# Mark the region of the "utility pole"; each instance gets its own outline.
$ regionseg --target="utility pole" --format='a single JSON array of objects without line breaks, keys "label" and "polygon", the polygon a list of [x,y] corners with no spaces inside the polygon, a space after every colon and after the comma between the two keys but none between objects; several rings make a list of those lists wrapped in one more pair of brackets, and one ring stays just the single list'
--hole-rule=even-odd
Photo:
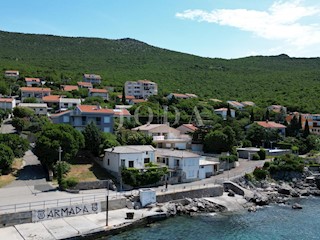
[{"label": "utility pole", "polygon": [[109,195],[107,195],[106,198],[106,226],[108,226],[108,219],[109,205]]}]

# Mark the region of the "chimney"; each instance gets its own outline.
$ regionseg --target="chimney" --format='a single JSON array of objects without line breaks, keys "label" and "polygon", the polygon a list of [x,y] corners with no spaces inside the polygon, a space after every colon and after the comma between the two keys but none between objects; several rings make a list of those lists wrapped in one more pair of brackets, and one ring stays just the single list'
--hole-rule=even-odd
[{"label": "chimney", "polygon": [[98,102],[97,106],[97,110],[100,110],[101,108],[100,104]]}]

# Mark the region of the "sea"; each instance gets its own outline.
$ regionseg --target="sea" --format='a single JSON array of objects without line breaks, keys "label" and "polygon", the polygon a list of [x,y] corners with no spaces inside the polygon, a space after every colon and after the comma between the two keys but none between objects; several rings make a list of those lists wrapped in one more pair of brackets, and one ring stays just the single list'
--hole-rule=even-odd
[{"label": "sea", "polygon": [[320,198],[310,197],[311,198],[294,199],[291,203],[300,203],[304,208],[300,210],[293,210],[291,205],[281,204],[270,205],[265,207],[259,208],[257,212],[251,213],[244,211],[229,213],[217,214],[219,213],[204,214],[193,216],[179,216],[167,219],[167,220],[155,223],[143,228],[138,228],[112,237],[104,238],[115,240],[125,239],[132,240],[190,240],[229,240],[261,240],[267,239],[276,240],[305,240],[320,239]]}]

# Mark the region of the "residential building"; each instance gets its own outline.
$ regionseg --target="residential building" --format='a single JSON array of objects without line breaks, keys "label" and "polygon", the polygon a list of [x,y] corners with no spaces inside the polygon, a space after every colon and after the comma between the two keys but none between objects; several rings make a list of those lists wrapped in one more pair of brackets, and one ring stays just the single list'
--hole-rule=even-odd
[{"label": "residential building", "polygon": [[157,95],[158,93],[158,88],[156,83],[148,80],[140,80],[136,81],[127,81],[125,84],[125,94],[129,96],[133,96],[138,99],[145,99],[152,95]]},{"label": "residential building", "polygon": [[84,82],[88,82],[94,84],[100,84],[101,82],[101,76],[96,74],[83,74],[83,80]]},{"label": "residential building", "polygon": [[114,115],[113,117],[115,118],[119,118],[122,119],[120,118],[130,119],[131,117],[131,116],[130,112],[126,109],[113,109]]},{"label": "residential building", "polygon": [[99,89],[89,88],[88,95],[88,96],[95,97],[101,97],[105,100],[108,100],[109,99],[108,92],[106,89]]},{"label": "residential building", "polygon": [[[215,109],[214,112],[218,115],[222,116],[223,120],[226,120],[227,118],[227,116],[228,108],[218,108],[220,109]],[[235,118],[235,110],[230,108],[231,117],[234,118]]]},{"label": "residential building", "polygon": [[5,77],[18,79],[19,77],[19,71],[15,70],[6,70],[4,75]]},{"label": "residential building", "polygon": [[301,116],[301,121],[302,129],[304,129],[305,128],[306,120],[308,120],[309,130],[312,133],[318,135],[320,135],[320,114],[303,114],[296,112],[294,112],[287,116],[286,119],[287,122],[290,123],[294,115],[298,120]]},{"label": "residential building", "polygon": [[[272,121],[268,121],[268,120],[266,121],[255,121],[255,123],[264,128],[267,129],[275,130],[280,134],[284,136],[285,134],[286,126],[283,125]],[[245,128],[248,128],[252,125],[249,125]]]},{"label": "residential building", "polygon": [[51,94],[51,90],[50,88],[34,87],[22,87],[20,88],[21,94],[21,100],[23,101],[24,99],[32,97],[42,100],[42,97],[46,96],[50,96]]},{"label": "residential building", "polygon": [[63,96],[57,95],[48,95],[50,96],[46,96],[42,97],[42,102],[47,104],[48,108],[58,108],[59,106],[60,98]]},{"label": "residential building", "polygon": [[46,103],[19,103],[18,106],[21,107],[25,107],[31,109],[35,112],[36,115],[47,115],[48,113],[48,107]]},{"label": "residential building", "polygon": [[129,146],[119,146],[111,148],[105,149],[105,155],[103,159],[103,167],[113,174],[116,177],[120,178],[121,174],[121,168],[124,167],[129,168],[144,169],[146,164],[151,162],[156,163],[155,149],[150,145],[131,145]]},{"label": "residential building", "polygon": [[176,150],[168,149],[163,149],[157,148],[156,150],[157,162],[168,165],[169,171],[169,182],[177,182],[181,183],[194,181],[199,179],[199,174],[200,164],[199,166],[200,159],[200,155],[187,151]]},{"label": "residential building", "polygon": [[201,157],[199,163],[200,168],[199,171],[199,178],[201,179],[208,178],[214,175],[218,174],[220,167],[220,162],[218,161],[212,161],[206,160],[206,157]]},{"label": "residential building", "polygon": [[16,107],[16,99],[12,98],[0,98],[0,109],[9,110],[13,111],[12,110]]},{"label": "residential building", "polygon": [[77,82],[78,87],[81,88],[85,88],[90,89],[88,88],[93,88],[93,86],[91,82]]},{"label": "residential building", "polygon": [[106,109],[99,106],[91,105],[79,105],[73,110],[67,111],[56,114],[50,116],[54,124],[55,123],[62,123],[71,124],[75,128],[81,131],[85,128],[85,126],[91,122],[94,122],[101,131],[106,132],[113,132],[113,126],[114,120],[113,122],[114,113],[113,109]]},{"label": "residential building", "polygon": [[175,93],[170,93],[167,97],[168,100],[170,100],[174,97],[176,99],[186,99],[199,97],[197,95],[193,94],[185,93],[187,94]]},{"label": "residential building", "polygon": [[180,131],[181,134],[191,134],[195,132],[197,129],[198,131],[198,128],[192,124],[183,124],[177,128],[176,129]]},{"label": "residential building", "polygon": [[76,106],[81,104],[81,99],[73,98],[66,98],[60,97],[59,102],[59,108],[60,110],[72,108],[75,108]]},{"label": "residential building", "polygon": [[75,91],[73,90],[78,91],[79,89],[79,87],[75,85],[61,85],[62,90],[68,92]]},{"label": "residential building", "polygon": [[235,108],[239,110],[242,110],[245,106],[241,103],[237,101],[227,101],[227,102],[230,106]]},{"label": "residential building", "polygon": [[283,106],[279,105],[272,105],[266,108],[270,111],[273,111],[277,113],[281,113],[282,112],[283,114],[287,114],[287,108]]},{"label": "residential building", "polygon": [[146,100],[144,99],[131,99],[130,101],[129,99],[129,104],[132,105],[146,102]]},{"label": "residential building", "polygon": [[40,78],[25,78],[25,82],[27,87],[30,87],[41,86],[41,82]]},{"label": "residential building", "polygon": [[180,131],[171,127],[166,124],[147,124],[131,129],[134,131],[138,131],[146,134],[153,137],[153,142],[156,144],[157,148],[164,148],[183,149],[187,149],[191,148],[191,144],[192,140],[191,136],[190,136],[186,134],[181,134]]},{"label": "residential building", "polygon": [[252,106],[250,107],[256,106],[254,102],[250,101],[244,101],[240,103],[246,107],[247,106]]}]

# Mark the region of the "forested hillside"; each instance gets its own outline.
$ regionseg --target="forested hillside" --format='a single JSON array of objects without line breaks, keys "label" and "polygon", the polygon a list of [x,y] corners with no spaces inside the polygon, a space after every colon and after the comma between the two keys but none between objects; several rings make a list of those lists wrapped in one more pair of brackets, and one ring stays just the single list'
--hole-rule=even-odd
[{"label": "forested hillside", "polygon": [[[298,110],[304,112],[320,113],[319,97],[320,93],[320,58],[305,59],[301,58],[290,58],[285,55],[266,57],[262,56],[228,60],[205,58],[162,49],[131,39],[112,40],[93,38],[78,38],[28,34],[11,33],[0,31],[0,69],[3,71],[7,69],[19,70],[22,77],[26,76],[33,77],[42,77],[59,83],[63,79],[71,78],[70,84],[80,80],[82,73],[94,73],[99,74],[104,78],[103,85],[118,86],[119,91],[124,81],[131,80],[147,79],[157,82],[161,93],[178,92],[194,93],[204,98],[217,98],[223,100],[252,100],[262,107],[272,104],[282,104],[288,106],[290,110]],[[1,73],[0,80],[4,79]]]}]

